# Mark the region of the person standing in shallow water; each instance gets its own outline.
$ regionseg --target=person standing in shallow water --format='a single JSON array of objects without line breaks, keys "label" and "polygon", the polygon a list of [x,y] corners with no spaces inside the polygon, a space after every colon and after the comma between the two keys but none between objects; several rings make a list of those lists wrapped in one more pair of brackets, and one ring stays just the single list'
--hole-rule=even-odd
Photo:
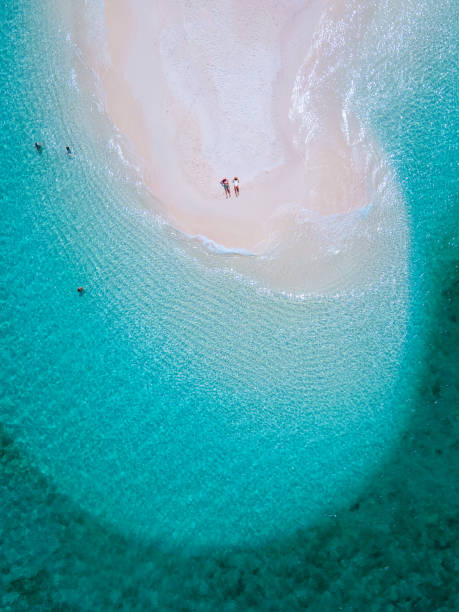
[{"label": "person standing in shallow water", "polygon": [[229,182],[227,178],[225,178],[220,181],[220,184],[224,187],[226,199],[227,198],[231,197],[230,187]]},{"label": "person standing in shallow water", "polygon": [[233,185],[235,196],[238,197],[239,195],[239,181],[238,177],[234,177],[233,180]]}]

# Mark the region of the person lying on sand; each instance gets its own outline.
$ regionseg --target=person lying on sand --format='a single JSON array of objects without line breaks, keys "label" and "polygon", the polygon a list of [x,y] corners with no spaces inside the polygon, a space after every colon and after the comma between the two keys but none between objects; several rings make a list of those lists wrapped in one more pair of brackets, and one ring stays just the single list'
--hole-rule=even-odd
[{"label": "person lying on sand", "polygon": [[225,178],[220,181],[220,184],[224,187],[225,193],[226,198],[231,197],[230,187],[229,182],[227,178]]},{"label": "person lying on sand", "polygon": [[235,196],[238,197],[239,195],[239,181],[238,177],[234,177],[233,180],[233,185]]}]

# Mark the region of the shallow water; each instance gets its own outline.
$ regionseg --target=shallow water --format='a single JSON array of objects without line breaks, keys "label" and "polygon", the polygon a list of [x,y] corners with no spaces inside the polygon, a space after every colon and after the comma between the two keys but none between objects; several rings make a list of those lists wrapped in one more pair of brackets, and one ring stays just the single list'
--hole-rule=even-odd
[{"label": "shallow water", "polygon": [[[147,195],[122,171],[110,145],[110,126],[94,131],[80,126],[104,123],[95,101],[76,91],[71,68],[72,49],[64,28],[57,32],[54,18],[30,4],[11,3],[2,9],[3,83],[2,117],[7,136],[2,143],[2,275],[5,282],[2,334],[5,507],[3,526],[5,560],[4,605],[107,609],[124,602],[125,607],[193,608],[278,607],[365,605],[369,596],[375,609],[390,609],[401,601],[406,609],[434,609],[454,603],[450,587],[453,516],[457,501],[453,477],[454,453],[451,409],[457,390],[452,379],[457,284],[439,299],[439,281],[448,278],[458,254],[453,239],[457,207],[453,188],[455,147],[451,128],[454,87],[452,5],[444,2],[438,10],[426,2],[420,13],[410,3],[398,14],[397,27],[386,18],[396,7],[383,5],[374,24],[378,45],[358,83],[366,116],[395,169],[410,221],[407,263],[359,289],[321,295],[282,295],[192,246],[141,207]],[[47,144],[41,156],[31,146],[36,138]],[[367,576],[367,592],[354,586],[359,577]],[[68,142],[76,154],[69,160],[62,149]],[[82,297],[74,290],[82,283],[87,289]],[[426,373],[425,357],[436,371]]]}]

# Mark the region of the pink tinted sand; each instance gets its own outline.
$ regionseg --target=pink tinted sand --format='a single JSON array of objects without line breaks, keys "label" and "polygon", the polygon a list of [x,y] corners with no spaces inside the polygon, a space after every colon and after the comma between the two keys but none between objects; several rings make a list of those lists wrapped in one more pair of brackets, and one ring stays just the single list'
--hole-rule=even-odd
[{"label": "pink tinted sand", "polygon": [[[283,211],[305,208],[323,216],[362,207],[366,201],[363,171],[357,170],[352,160],[352,152],[339,127],[341,109],[330,100],[327,120],[306,152],[304,143],[298,143],[298,126],[288,118],[292,107],[292,91],[298,74],[314,61],[313,35],[327,6],[326,0],[258,0],[210,2],[199,0],[156,1],[142,0],[119,0],[105,3],[109,60],[94,52],[92,57],[106,93],[106,105],[113,122],[129,139],[142,168],[145,182],[159,203],[161,211],[176,227],[190,235],[203,235],[225,246],[261,252],[265,249]],[[240,177],[240,198],[225,199],[220,179]]]}]

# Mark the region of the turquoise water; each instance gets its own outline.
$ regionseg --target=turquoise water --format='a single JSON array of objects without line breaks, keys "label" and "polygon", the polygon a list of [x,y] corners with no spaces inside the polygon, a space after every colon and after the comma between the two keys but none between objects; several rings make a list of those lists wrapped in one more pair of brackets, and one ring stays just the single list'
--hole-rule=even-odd
[{"label": "turquoise water", "polygon": [[[374,23],[375,45],[366,47],[368,67],[356,82],[361,112],[380,140],[396,173],[407,214],[410,238],[396,244],[400,257],[377,282],[334,295],[283,295],[231,271],[231,265],[198,253],[143,207],[149,197],[121,166],[109,144],[111,129],[93,99],[75,89],[67,31],[46,10],[38,12],[32,3],[9,2],[2,10],[2,206],[2,421],[4,429],[3,606],[15,609],[136,609],[233,609],[270,608],[363,609],[454,609],[452,519],[457,508],[453,408],[457,394],[453,374],[457,297],[455,281],[457,206],[455,186],[454,94],[455,90],[453,4],[405,6],[394,25],[387,18],[394,6],[384,5]],[[32,147],[36,139],[47,145],[40,156]],[[72,160],[63,154],[66,143],[76,152]],[[82,283],[87,290],[82,297],[75,290]]]}]

